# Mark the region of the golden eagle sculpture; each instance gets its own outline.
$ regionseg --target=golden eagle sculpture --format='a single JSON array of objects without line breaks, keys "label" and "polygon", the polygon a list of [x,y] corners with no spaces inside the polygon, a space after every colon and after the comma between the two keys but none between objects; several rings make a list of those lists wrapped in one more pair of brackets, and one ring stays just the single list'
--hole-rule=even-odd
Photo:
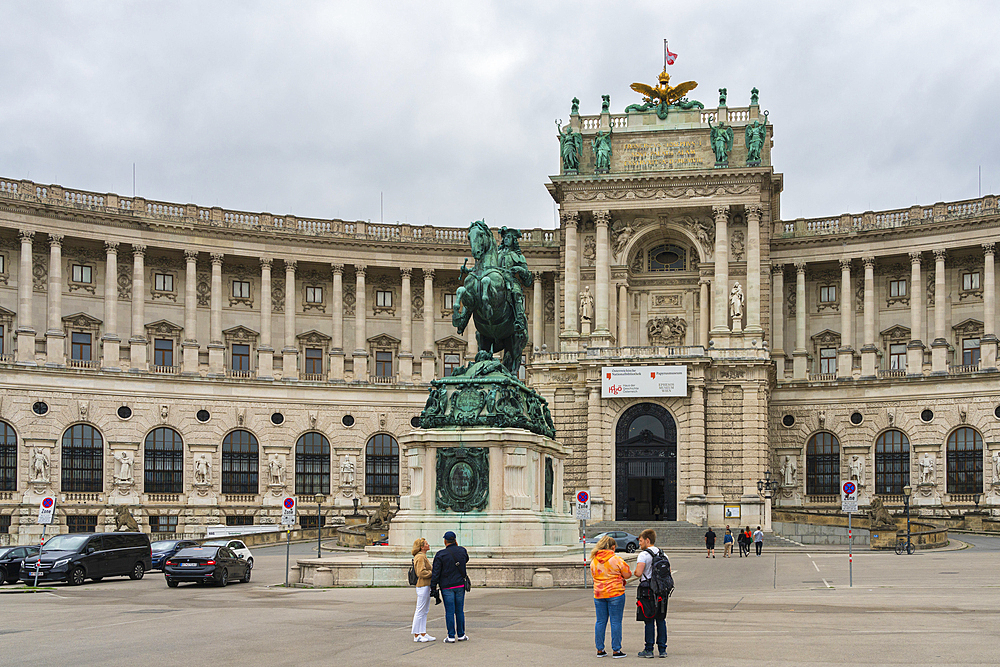
[{"label": "golden eagle sculpture", "polygon": [[705,108],[702,103],[694,100],[688,101],[685,96],[698,86],[697,82],[688,81],[675,86],[669,86],[670,76],[665,69],[658,77],[658,83],[655,87],[640,83],[634,83],[630,86],[632,90],[643,95],[644,103],[631,105],[625,109],[625,113],[655,110],[659,118],[665,119],[671,106],[682,109]]}]

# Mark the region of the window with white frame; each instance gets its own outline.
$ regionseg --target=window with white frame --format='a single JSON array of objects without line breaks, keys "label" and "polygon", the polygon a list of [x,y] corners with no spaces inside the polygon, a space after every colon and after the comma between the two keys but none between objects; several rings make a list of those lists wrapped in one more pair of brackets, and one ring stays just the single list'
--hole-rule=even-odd
[{"label": "window with white frame", "polygon": [[323,302],[323,288],[320,286],[307,286],[305,295],[306,303],[315,304],[319,304]]},{"label": "window with white frame", "polygon": [[820,303],[834,303],[837,299],[837,289],[836,285],[824,285],[820,287]]},{"label": "window with white frame", "polygon": [[392,292],[388,290],[377,290],[375,294],[376,298],[376,307],[383,308],[392,308]]},{"label": "window with white frame", "polygon": [[899,298],[907,296],[907,281],[904,279],[895,279],[889,281],[889,298]]},{"label": "window with white frame", "polygon": [[975,290],[980,289],[981,280],[980,271],[967,271],[962,273],[962,290]]},{"label": "window with white frame", "polygon": [[73,264],[71,272],[72,282],[83,283],[89,284],[92,283],[92,267],[85,265],[77,264]]},{"label": "window with white frame", "polygon": [[154,291],[173,292],[174,290],[174,275],[163,273],[154,273]]},{"label": "window with white frame", "polygon": [[232,284],[233,286],[232,297],[237,298],[246,299],[250,298],[250,291],[251,285],[249,281],[234,280]]},{"label": "window with white frame", "polygon": [[455,300],[455,293],[445,293],[443,296],[443,308],[447,310],[451,310],[454,308]]}]

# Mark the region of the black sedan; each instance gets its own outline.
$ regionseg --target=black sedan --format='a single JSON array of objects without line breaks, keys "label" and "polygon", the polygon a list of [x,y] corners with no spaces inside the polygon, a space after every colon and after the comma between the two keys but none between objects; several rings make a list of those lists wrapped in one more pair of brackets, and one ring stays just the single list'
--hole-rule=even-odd
[{"label": "black sedan", "polygon": [[179,551],[185,548],[198,546],[198,542],[191,540],[162,540],[151,543],[151,554],[152,569],[163,569],[164,563],[167,560]]},{"label": "black sedan", "polygon": [[179,551],[166,561],[163,569],[167,585],[174,588],[182,581],[192,581],[201,584],[213,583],[225,587],[232,579],[246,583],[250,581],[252,568],[247,562],[225,546],[201,546],[185,548]]},{"label": "black sedan", "polygon": [[15,546],[11,547],[0,547],[0,583],[17,583],[22,562],[25,558],[30,557],[37,556],[39,552],[39,546]]}]

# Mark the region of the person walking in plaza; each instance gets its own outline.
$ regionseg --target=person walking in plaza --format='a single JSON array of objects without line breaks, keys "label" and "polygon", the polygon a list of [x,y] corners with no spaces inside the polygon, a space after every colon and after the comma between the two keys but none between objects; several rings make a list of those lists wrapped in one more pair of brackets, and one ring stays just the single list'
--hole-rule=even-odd
[{"label": "person walking in plaza", "polygon": [[714,550],[715,548],[716,535],[710,526],[705,534],[705,541],[707,553],[706,558],[715,558]]},{"label": "person walking in plaza", "polygon": [[593,581],[596,618],[595,627],[595,643],[598,657],[606,657],[605,638],[607,626],[610,620],[612,656],[616,658],[623,658],[627,656],[622,650],[622,622],[625,603],[624,584],[632,575],[630,568],[621,557],[616,555],[617,544],[614,538],[605,534],[590,553],[590,568]]},{"label": "person walking in plaza", "polygon": [[753,534],[753,540],[755,547],[757,556],[760,556],[761,554],[763,543],[763,533],[759,525],[756,530]]},{"label": "person walking in plaza", "polygon": [[733,547],[733,537],[732,532],[728,524],[725,530],[723,541],[724,541],[724,558],[731,558],[732,551]]},{"label": "person walking in plaza", "polygon": [[[639,547],[643,550],[639,553],[634,575],[640,579],[637,589],[637,620],[643,621],[645,625],[645,642],[644,651],[637,653],[638,657],[647,658],[654,658],[653,652],[654,640],[658,648],[659,657],[666,657],[667,653],[666,607],[665,602],[662,608],[650,609],[647,614],[643,614],[643,607],[648,604],[651,608],[655,606],[655,597],[651,589],[651,580],[653,575],[652,566],[654,558],[662,555],[662,551],[655,546],[656,534],[651,528],[642,531],[639,537]],[[646,618],[649,613],[655,614],[652,619]]]},{"label": "person walking in plaza", "polygon": [[426,539],[418,538],[414,542],[411,552],[413,556],[412,564],[417,577],[416,591],[417,597],[417,602],[411,629],[415,642],[434,642],[436,638],[426,633],[426,622],[429,608],[432,568],[426,554],[430,547]]},{"label": "person walking in plaza", "polygon": [[743,542],[743,548],[747,557],[749,557],[750,553],[750,549],[752,542],[752,537],[750,527],[746,526],[742,532]]},{"label": "person walking in plaza", "polygon": [[466,568],[469,558],[466,549],[458,545],[456,535],[453,531],[447,531],[444,535],[445,548],[435,554],[433,561],[430,585],[432,589],[439,589],[445,606],[445,616],[448,636],[443,642],[450,643],[468,640],[465,629],[464,601],[466,592],[467,572]]}]

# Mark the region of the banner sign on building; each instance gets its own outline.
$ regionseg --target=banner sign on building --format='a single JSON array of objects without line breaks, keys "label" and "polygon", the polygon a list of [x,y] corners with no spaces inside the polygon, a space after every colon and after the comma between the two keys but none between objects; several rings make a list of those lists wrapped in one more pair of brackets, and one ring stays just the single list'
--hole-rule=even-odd
[{"label": "banner sign on building", "polygon": [[687,365],[678,366],[628,366],[606,367],[602,368],[602,398],[622,397],[678,397],[687,395]]}]

